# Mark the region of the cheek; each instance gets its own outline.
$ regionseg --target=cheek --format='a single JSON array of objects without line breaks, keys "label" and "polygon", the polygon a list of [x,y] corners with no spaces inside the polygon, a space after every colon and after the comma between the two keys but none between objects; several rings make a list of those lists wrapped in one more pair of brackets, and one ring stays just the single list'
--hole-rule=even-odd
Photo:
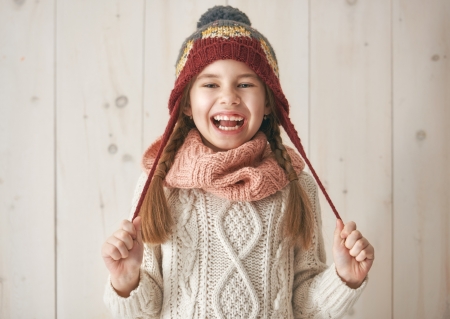
[{"label": "cheek", "polygon": [[207,94],[200,94],[196,92],[192,92],[195,94],[192,94],[190,99],[191,103],[191,108],[192,106],[194,113],[195,111],[195,109],[204,109],[206,108],[214,102],[213,98]]},{"label": "cheek", "polygon": [[207,99],[203,98],[204,99],[198,99],[194,101],[191,102],[191,106],[193,113],[202,113],[206,112],[211,104]]},{"label": "cheek", "polygon": [[252,110],[255,115],[259,115],[267,113],[267,109],[268,111],[269,107],[265,105],[266,103],[264,96],[254,96],[251,100],[250,102],[252,106]]}]

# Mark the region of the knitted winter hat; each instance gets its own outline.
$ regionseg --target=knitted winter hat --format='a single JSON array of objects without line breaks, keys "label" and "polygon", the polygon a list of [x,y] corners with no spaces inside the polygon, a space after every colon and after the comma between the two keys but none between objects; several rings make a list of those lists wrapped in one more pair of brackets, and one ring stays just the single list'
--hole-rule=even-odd
[{"label": "knitted winter hat", "polygon": [[276,109],[276,114],[287,134],[307,164],[333,210],[337,218],[341,219],[307,157],[297,133],[289,117],[289,104],[281,88],[279,78],[278,65],[274,50],[267,39],[259,32],[253,28],[247,15],[239,10],[230,6],[215,6],[202,15],[197,25],[197,30],[183,42],[176,64],[176,79],[174,88],[171,93],[168,106],[170,117],[161,141],[161,145],[136,209],[133,219],[138,215],[139,211],[160,157],[176,124],[183,92],[187,84],[208,65],[217,60],[231,59],[245,63],[270,87],[274,94]]}]

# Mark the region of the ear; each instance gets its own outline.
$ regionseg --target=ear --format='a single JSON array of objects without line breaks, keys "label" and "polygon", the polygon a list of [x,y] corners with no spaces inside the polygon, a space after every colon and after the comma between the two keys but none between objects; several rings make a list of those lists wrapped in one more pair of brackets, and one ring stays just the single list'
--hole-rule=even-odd
[{"label": "ear", "polygon": [[264,114],[267,115],[271,113],[271,111],[272,111],[268,101],[266,101],[266,103],[264,107]]},{"label": "ear", "polygon": [[189,117],[192,116],[192,110],[190,104],[189,104],[185,106],[183,110],[183,112],[185,115]]}]

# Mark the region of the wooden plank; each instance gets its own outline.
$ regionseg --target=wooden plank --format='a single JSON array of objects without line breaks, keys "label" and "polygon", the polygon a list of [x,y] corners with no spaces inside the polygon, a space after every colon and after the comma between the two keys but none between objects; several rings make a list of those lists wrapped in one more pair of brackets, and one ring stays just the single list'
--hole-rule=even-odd
[{"label": "wooden plank", "polygon": [[55,1],[43,0],[38,2],[12,1],[0,1],[0,94],[1,98],[0,115],[0,318],[55,318],[55,283],[54,194],[55,190],[54,173],[54,14]]},{"label": "wooden plank", "polygon": [[[392,309],[391,263],[392,259],[392,226],[391,217],[392,211],[391,120],[391,4],[389,0],[377,1],[359,1],[353,0],[343,1],[322,0],[310,2],[310,75],[310,94],[311,98],[310,115],[310,138],[311,160],[341,215],[345,222],[354,220],[364,235],[370,240],[376,251],[376,261],[370,273],[370,282],[362,296],[346,318],[390,318]],[[323,229],[327,250],[328,262],[332,261],[331,247],[335,225],[335,217],[321,195]]]},{"label": "wooden plank", "polygon": [[450,50],[450,3],[445,0],[418,1],[395,0],[393,15],[394,45],[393,49],[394,71],[394,238],[394,318],[450,318],[450,221],[449,217],[450,173],[449,163],[450,159]]},{"label": "wooden plank", "polygon": [[107,278],[107,272],[100,255],[100,248],[105,239],[117,229],[120,221],[128,215],[133,190],[140,171],[139,165],[141,138],[143,59],[144,1],[103,1],[94,2],[78,1],[60,1],[57,7],[57,174],[57,288],[58,292],[57,311],[58,318],[103,318],[111,316],[103,305],[102,297]]}]

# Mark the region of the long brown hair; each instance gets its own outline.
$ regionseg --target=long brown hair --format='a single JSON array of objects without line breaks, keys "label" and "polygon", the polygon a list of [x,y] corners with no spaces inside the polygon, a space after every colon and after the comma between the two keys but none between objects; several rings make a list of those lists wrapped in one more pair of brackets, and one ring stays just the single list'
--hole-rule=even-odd
[{"label": "long brown hair", "polygon": [[[164,149],[145,197],[139,213],[142,219],[142,233],[144,242],[152,244],[160,244],[169,239],[174,221],[169,211],[166,197],[163,186],[164,178],[172,166],[177,152],[183,143],[188,133],[195,125],[193,121],[182,112],[189,104],[189,94],[193,79],[184,90],[181,102],[177,123]],[[310,202],[306,193],[296,178],[290,182],[288,200],[286,211],[284,230],[285,235],[291,244],[299,244],[305,249],[309,247],[312,241],[314,220]],[[278,163],[286,172],[287,176],[291,177],[295,174],[290,157],[282,143],[280,132],[280,123],[276,116],[276,107],[272,91],[265,84],[266,92],[266,100],[269,104],[272,111],[263,122],[260,129],[267,137],[268,141]]]},{"label": "long brown hair", "polygon": [[311,244],[314,231],[314,218],[311,204],[306,192],[301,185],[293,168],[291,159],[282,141],[280,129],[280,123],[277,117],[275,100],[272,92],[269,87],[265,84],[266,94],[266,102],[270,105],[271,112],[263,122],[260,129],[267,137],[269,143],[272,151],[278,163],[285,171],[290,180],[288,201],[286,206],[284,230],[285,235],[289,240],[291,244],[298,244],[305,249],[309,248]]},{"label": "long brown hair", "polygon": [[144,242],[152,244],[160,244],[169,239],[174,221],[171,214],[168,209],[167,201],[163,186],[163,182],[166,175],[172,166],[177,152],[184,142],[185,139],[190,130],[195,127],[194,122],[183,113],[186,107],[189,103],[189,92],[193,81],[187,84],[182,97],[177,122],[173,132],[170,137],[167,144],[164,149],[146,194],[139,213],[142,219],[142,234]]}]

